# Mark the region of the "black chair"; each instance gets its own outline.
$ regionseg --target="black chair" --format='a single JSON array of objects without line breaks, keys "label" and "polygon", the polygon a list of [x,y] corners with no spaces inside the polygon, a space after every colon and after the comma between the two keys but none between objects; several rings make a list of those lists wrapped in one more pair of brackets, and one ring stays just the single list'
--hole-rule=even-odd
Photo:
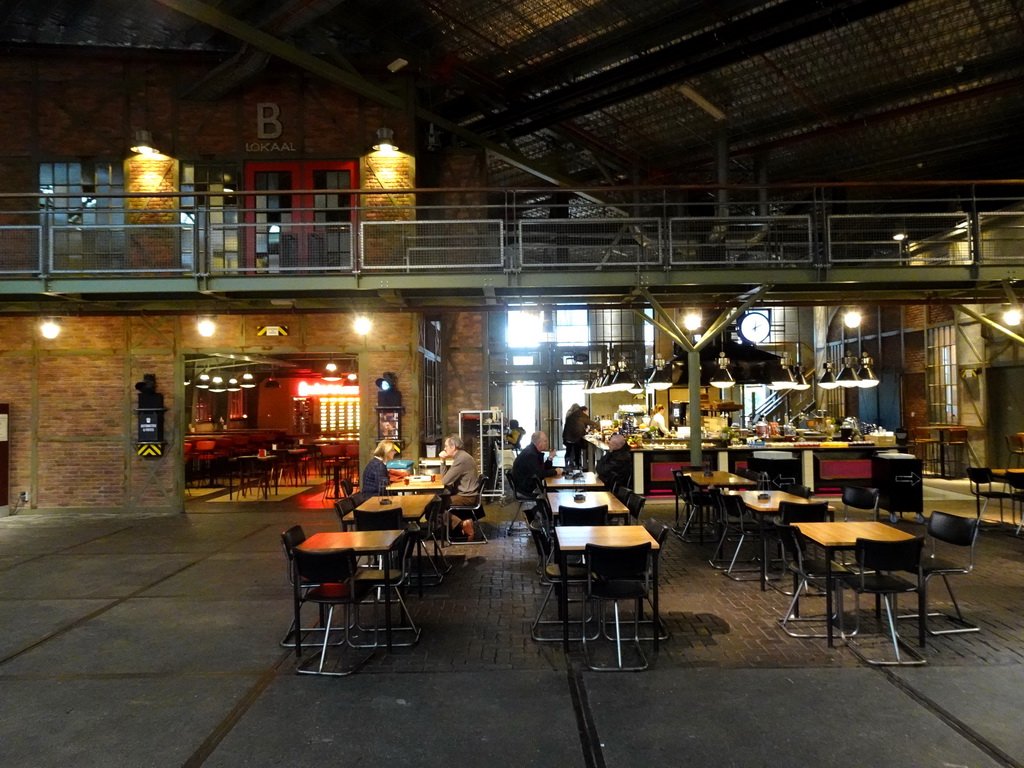
[{"label": "black chair", "polygon": [[[287,563],[289,583],[294,587],[295,576],[294,557],[294,549],[306,540],[306,535],[301,525],[295,525],[281,533],[281,542]],[[280,644],[283,647],[293,648],[295,644],[294,634],[296,625],[293,620]],[[312,632],[323,632],[323,627],[318,625],[311,627],[303,627],[300,631],[305,634]],[[320,585],[300,580],[299,588],[305,591]]]},{"label": "black chair", "polygon": [[399,506],[393,506],[388,509],[379,511],[357,509],[353,511],[356,530],[361,531],[402,530],[406,528],[403,518],[403,509]]},{"label": "black chair", "polygon": [[[589,652],[584,622],[582,629],[584,658],[588,667],[596,671],[626,670],[635,671],[647,669],[648,663],[640,645],[641,638],[639,630],[643,604],[650,591],[651,554],[652,550],[651,543],[647,543],[626,547],[615,547],[587,544],[585,548],[585,558],[587,565],[586,595],[588,600],[600,602],[601,606],[598,624],[604,634],[605,603],[612,602],[614,610],[615,636],[617,664],[613,666],[597,665]],[[639,658],[637,663],[627,666],[623,663],[621,627],[619,608],[619,600],[632,600],[634,604],[634,630],[632,639]]]},{"label": "black chair", "polygon": [[686,498],[686,521],[682,529],[678,529],[678,514],[677,517],[675,531],[678,538],[683,541],[690,542],[694,541],[692,534],[687,538],[691,525],[696,524],[698,533],[696,541],[703,545],[705,531],[718,508],[718,490],[701,488],[689,475],[680,472],[678,478],[683,487],[683,492]]},{"label": "black chair", "polygon": [[356,499],[350,495],[337,499],[334,504],[334,508],[339,520],[342,531],[345,529],[347,524],[345,520],[346,516],[354,512],[356,506]]},{"label": "black chair", "polygon": [[[408,557],[415,543],[414,538],[405,533],[392,549],[394,560],[384,557],[376,565],[359,568],[356,575],[357,583],[372,586],[373,602],[375,619],[373,627],[378,628],[382,626],[376,614],[382,600],[385,587],[393,590],[392,607],[397,606],[399,611],[399,619],[392,629],[393,635],[408,633],[412,636],[407,640],[392,640],[392,646],[399,647],[413,646],[418,642],[421,631],[415,624],[404,600],[401,588],[405,583],[408,573]],[[369,631],[359,623],[357,612],[357,625],[361,631]],[[397,530],[393,528],[372,529],[359,530]]]},{"label": "black chair", "polygon": [[879,517],[879,500],[880,496],[879,489],[859,486],[844,486],[841,499],[843,504],[844,521],[849,521],[849,511],[851,508],[871,512],[873,520],[878,521]]},{"label": "black chair", "polygon": [[475,537],[471,540],[460,540],[451,538],[451,527],[447,526],[448,542],[452,544],[484,544],[489,541],[479,522],[485,515],[483,493],[488,481],[488,476],[480,475],[475,490],[477,501],[474,505],[450,505],[448,514],[453,514],[461,520],[472,519]]},{"label": "black chair", "polygon": [[508,528],[508,533],[511,534],[512,529],[516,521],[521,514],[528,526],[530,522],[530,517],[526,512],[526,504],[533,505],[536,501],[536,496],[529,493],[524,489],[520,489],[514,481],[511,469],[505,469],[504,471],[507,488],[511,491],[513,501],[519,504],[518,510],[516,514],[509,523]]},{"label": "black chair", "polygon": [[646,498],[642,495],[635,493],[631,491],[628,496],[625,502],[628,512],[629,521],[633,524],[639,524],[646,502]]},{"label": "black chair", "polygon": [[785,501],[780,501],[778,515],[780,521],[786,524],[791,524],[801,522],[827,522],[829,515],[829,506],[827,501],[804,503]]},{"label": "black chair", "polygon": [[[540,564],[541,584],[547,588],[531,627],[531,637],[538,642],[563,642],[563,622],[560,617],[553,619],[544,619],[544,613],[553,595],[556,599],[556,605],[560,605],[561,590],[576,586],[582,589],[586,582],[587,572],[586,566],[569,564],[563,574],[556,540],[539,516],[535,516],[528,524]],[[542,632],[542,627],[554,626],[558,630],[553,634],[547,635]]]},{"label": "black chair", "polygon": [[[859,642],[849,641],[847,646],[860,658],[870,665],[921,665],[927,663],[926,657],[904,642],[896,630],[896,599],[899,594],[916,594],[918,598],[918,645],[923,648],[926,642],[925,596],[926,592],[921,560],[924,537],[895,541],[880,541],[868,539],[856,539],[855,556],[859,572],[846,575],[839,582],[839,612],[841,633],[843,617],[842,598],[844,588],[853,591],[856,597],[855,613],[856,617],[855,634],[859,629],[860,619],[859,602],[860,594],[876,595],[876,619],[881,619],[879,601],[885,608],[889,638],[893,646],[895,659],[868,658]],[[901,649],[905,651],[908,658],[901,655]],[[910,574],[910,579],[898,574]]]},{"label": "black chair", "polygon": [[600,526],[607,525],[608,505],[599,505],[592,507],[579,507],[560,505],[556,524],[564,526]]},{"label": "black chair", "polygon": [[[664,547],[669,533],[671,529],[670,526],[662,522],[656,518],[649,518],[644,521],[643,525],[648,534],[657,542],[659,549],[659,554],[655,554],[652,550],[652,557],[660,557],[660,552]],[[659,615],[658,619],[659,633],[659,640],[664,640],[669,639],[670,633],[668,628],[663,619]],[[642,619],[641,624],[651,623]],[[650,604],[650,595],[648,595],[648,601]],[[653,604],[651,604],[651,609],[653,614]]]},{"label": "black chair", "polygon": [[[373,653],[351,661],[346,665],[325,671],[325,667],[335,607],[342,606],[344,610],[342,627],[345,646],[355,647],[350,634],[352,625],[352,609],[371,592],[371,584],[358,580],[355,553],[351,550],[307,551],[295,548],[293,552],[295,572],[293,582],[293,594],[294,626],[301,627],[301,608],[307,602],[317,604],[320,608],[323,636],[318,664],[315,669],[309,667],[309,662],[302,661],[302,633],[296,633],[294,645],[296,657],[300,659],[297,673],[336,676],[343,676],[351,674],[372,657]],[[303,587],[304,582],[318,585],[308,589]],[[363,647],[376,648],[376,632],[374,643]]]},{"label": "black chair", "polygon": [[813,493],[812,489],[802,484],[795,483],[786,485],[781,488],[783,492],[809,499],[812,497]]},{"label": "black chair", "polygon": [[[439,534],[441,539],[446,539],[445,525],[442,513],[442,498],[435,496],[428,504],[424,512],[424,525],[409,526],[406,531],[413,543],[417,566],[415,574],[410,573],[410,578],[415,575],[420,597],[424,586],[435,586],[441,583],[444,577],[451,569],[440,545]],[[429,563],[432,574],[423,574],[423,561]],[[428,555],[427,548],[428,543],[433,543],[433,553]]]},{"label": "black chair", "polygon": [[[783,616],[778,619],[781,627],[786,634],[799,638],[826,638],[828,633],[824,630],[817,632],[798,632],[791,629],[789,624],[799,622],[823,622],[828,618],[823,615],[815,616],[800,616],[800,601],[802,596],[825,597],[828,564],[825,560],[809,557],[797,527],[775,520],[773,528],[774,534],[781,544],[786,569],[792,576],[793,583],[791,600]],[[849,572],[840,564],[833,563],[832,568],[834,578],[844,575]],[[808,591],[811,586],[815,591]]]},{"label": "black chair", "polygon": [[623,504],[626,504],[629,497],[633,492],[633,490],[623,484],[616,484],[612,491],[614,497]]},{"label": "black chair", "polygon": [[[941,617],[953,623],[955,627],[940,629],[931,629],[926,626],[927,635],[939,635],[977,632],[980,628],[964,619],[948,578],[951,575],[967,575],[973,570],[976,539],[979,531],[979,519],[963,517],[935,510],[930,514],[927,533],[931,540],[929,556],[922,559],[921,566],[924,575],[925,601],[927,606],[927,587],[932,576],[941,576],[951,599],[954,613],[928,612],[926,618]],[[966,558],[961,557],[954,561],[938,557],[936,542],[967,550]],[[906,614],[898,618],[905,619],[918,618],[917,614]]]},{"label": "black chair", "polygon": [[1003,501],[1010,500],[1012,505],[1014,498],[1014,493],[1004,490],[996,490],[993,486],[997,481],[989,467],[967,467],[966,473],[970,483],[971,491],[976,499],[976,517],[981,520],[990,500],[995,499],[999,501],[1000,523],[1004,522]]},{"label": "black chair", "polygon": [[[757,540],[757,526],[741,496],[731,494],[718,494],[720,537],[709,562],[712,567],[723,571],[724,575],[734,580],[747,580],[752,577],[742,575],[756,572],[760,579],[760,567],[752,568],[736,569],[736,564],[743,545],[748,539]],[[726,547],[729,542],[735,544],[731,557],[725,554]],[[757,561],[756,554],[751,558],[740,562],[748,563]]]}]

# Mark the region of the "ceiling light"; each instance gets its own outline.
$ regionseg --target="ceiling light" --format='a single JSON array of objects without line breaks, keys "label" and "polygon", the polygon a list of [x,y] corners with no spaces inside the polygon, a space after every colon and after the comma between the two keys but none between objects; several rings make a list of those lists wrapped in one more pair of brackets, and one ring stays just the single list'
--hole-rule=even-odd
[{"label": "ceiling light", "polygon": [[610,377],[605,391],[610,392],[623,392],[628,390],[633,384],[633,376],[627,369],[625,361],[620,361],[614,369]]},{"label": "ceiling light", "polygon": [[857,358],[848,354],[843,359],[843,366],[840,372],[836,377],[839,386],[846,388],[860,387],[860,380],[855,368],[858,363]]},{"label": "ceiling light", "polygon": [[654,365],[647,382],[649,388],[659,391],[667,389],[671,387],[673,383],[673,378],[670,364],[666,365],[664,359],[660,357],[656,357]]},{"label": "ceiling light", "polygon": [[237,378],[232,377],[228,380],[226,389],[229,391],[240,391],[241,387],[239,382]]},{"label": "ceiling light", "polygon": [[726,389],[734,386],[735,380],[729,368],[730,362],[726,356],[724,351],[719,353],[718,362],[718,369],[712,376],[710,381],[711,385],[721,389]]},{"label": "ceiling light", "polygon": [[42,321],[39,327],[39,331],[44,338],[53,339],[59,335],[61,331],[61,326],[57,321],[51,318]]},{"label": "ceiling light", "polygon": [[372,323],[368,318],[361,316],[356,318],[354,325],[355,332],[360,335],[364,336],[369,334],[372,328]]},{"label": "ceiling light", "polygon": [[645,389],[645,383],[638,378],[634,377],[626,391],[630,394],[637,395],[642,394]]},{"label": "ceiling light", "polygon": [[407,66],[409,62],[403,58],[399,57],[391,61],[387,66],[387,68],[390,72],[395,73]]},{"label": "ceiling light", "polygon": [[148,130],[137,130],[134,135],[134,139],[133,144],[130,148],[131,151],[137,154],[151,155],[160,154],[159,150],[154,147],[152,135]]},{"label": "ceiling light", "polygon": [[863,352],[860,359],[860,369],[857,371],[859,380],[858,385],[862,388],[871,388],[879,386],[879,380],[873,369],[873,362],[866,352]]},{"label": "ceiling light", "polygon": [[247,371],[242,375],[240,383],[240,387],[245,388],[254,388],[256,385],[254,375]]},{"label": "ceiling light", "polygon": [[263,385],[264,388],[269,389],[276,389],[281,387],[280,383],[275,379],[271,376],[266,379]]},{"label": "ceiling light", "polygon": [[200,335],[204,337],[211,337],[215,333],[216,327],[212,319],[208,318],[202,318],[197,321],[197,330]]},{"label": "ceiling light", "polygon": [[793,371],[790,365],[788,356],[784,355],[779,362],[775,366],[775,370],[769,388],[774,390],[783,391],[794,389],[797,384]]},{"label": "ceiling light", "polygon": [[844,313],[843,321],[847,328],[856,328],[860,326],[862,318],[861,314],[855,310],[851,310]]},{"label": "ceiling light", "polygon": [[358,379],[358,375],[356,373],[352,372],[348,374],[346,378],[350,381],[354,382]]},{"label": "ceiling light", "polygon": [[810,383],[809,383],[801,365],[797,364],[793,366],[792,370],[795,382],[793,389],[799,391],[804,391],[810,388]]},{"label": "ceiling light", "polygon": [[218,376],[213,376],[210,381],[209,388],[211,392],[221,392],[225,391],[225,387],[224,382],[222,377]]},{"label": "ceiling light", "polygon": [[376,133],[376,142],[373,146],[373,150],[385,153],[392,153],[397,152],[398,148],[394,143],[394,133],[392,129],[385,127],[380,127]]},{"label": "ceiling light", "polygon": [[1020,325],[1022,317],[1021,310],[1017,307],[1011,307],[1004,311],[1002,318],[1005,325],[1012,326]]},{"label": "ceiling light", "polygon": [[902,232],[897,233],[893,234],[892,239],[897,242],[901,242],[907,238],[907,234]]},{"label": "ceiling light", "polygon": [[683,322],[685,329],[692,332],[698,330],[701,326],[701,317],[699,314],[691,312],[686,315]]},{"label": "ceiling light", "polygon": [[824,364],[822,373],[818,381],[818,386],[823,389],[828,390],[835,389],[840,386],[836,380],[831,362],[825,362]]},{"label": "ceiling light", "polygon": [[324,367],[324,372],[322,375],[322,379],[326,381],[337,381],[341,380],[342,376],[338,371],[338,365],[333,361],[329,361]]}]

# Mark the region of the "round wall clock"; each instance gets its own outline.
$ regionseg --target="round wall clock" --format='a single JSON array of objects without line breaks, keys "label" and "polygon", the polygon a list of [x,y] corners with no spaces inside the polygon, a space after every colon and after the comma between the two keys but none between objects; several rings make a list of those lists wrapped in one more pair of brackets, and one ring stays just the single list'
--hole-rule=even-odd
[{"label": "round wall clock", "polygon": [[759,344],[767,340],[771,331],[771,325],[769,315],[764,312],[757,311],[747,313],[740,319],[738,327],[739,334],[743,340],[751,344]]}]

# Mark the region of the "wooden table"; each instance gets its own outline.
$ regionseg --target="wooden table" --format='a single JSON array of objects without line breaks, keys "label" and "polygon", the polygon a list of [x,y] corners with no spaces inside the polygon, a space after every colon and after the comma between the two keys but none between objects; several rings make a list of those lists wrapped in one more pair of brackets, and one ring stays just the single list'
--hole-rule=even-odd
[{"label": "wooden table", "polygon": [[408,479],[390,484],[387,489],[390,493],[405,494],[422,494],[428,492],[434,494],[441,492],[445,489],[444,484],[439,481],[429,480],[411,480]]},{"label": "wooden table", "polygon": [[685,472],[697,485],[706,488],[715,487],[722,488],[735,487],[733,488],[753,487],[757,486],[757,481],[746,478],[726,471],[717,470],[707,474],[700,470],[694,470]]},{"label": "wooden table", "polygon": [[[387,555],[402,540],[405,530],[385,530],[383,531],[359,531],[323,532],[312,535],[296,548],[306,550],[352,550],[359,555]],[[386,647],[389,652],[392,648],[391,593],[390,568],[384,567],[383,572],[384,576]]]},{"label": "wooden table", "polygon": [[[417,522],[422,518],[430,502],[436,498],[436,494],[429,493],[406,494],[400,497],[372,496],[362,502],[356,509],[372,512],[380,512],[401,507],[403,520],[407,522]],[[342,518],[343,525],[348,526],[354,522],[354,513],[350,512]]]},{"label": "wooden table", "polygon": [[882,541],[899,541],[916,538],[913,535],[884,523],[873,521],[857,522],[793,523],[804,537],[824,548],[825,553],[826,571],[826,604],[827,646],[833,648],[833,587],[832,558],[837,551],[853,549],[858,538]]},{"label": "wooden table", "polygon": [[[768,515],[773,515],[778,513],[781,502],[800,504],[818,503],[810,499],[782,491],[731,490],[724,493],[740,496],[749,510],[758,516],[759,526],[759,532],[762,542],[762,554],[760,572],[761,591],[766,591],[767,579],[767,563],[768,559],[767,544],[767,538],[764,534],[764,518]],[[834,514],[834,509],[829,505],[829,511]]]},{"label": "wooden table", "polygon": [[584,492],[582,501],[576,502],[574,492],[569,489],[546,493],[546,497],[550,506],[553,518],[556,519],[559,513],[559,506],[586,508],[603,505],[607,505],[609,518],[620,517],[628,515],[628,508],[611,493],[607,491],[592,491]]},{"label": "wooden table", "polygon": [[548,491],[574,490],[578,488],[585,491],[603,491],[608,490],[606,486],[597,476],[595,472],[584,472],[581,477],[575,479],[562,475],[555,477],[544,478],[544,485]]},{"label": "wooden table", "polygon": [[[567,554],[572,553],[580,554],[584,552],[587,544],[595,544],[604,546],[627,547],[650,542],[652,549],[652,568],[653,640],[655,651],[659,646],[659,624],[658,579],[659,546],[643,526],[561,526],[554,529],[560,552],[560,566],[562,575],[568,572]],[[568,590],[564,586],[560,591],[560,607],[563,620],[563,648],[568,651],[569,639]]]},{"label": "wooden table", "polygon": [[[269,483],[273,482],[276,496],[278,490],[279,475],[276,471],[277,457],[273,454],[264,455],[252,454],[246,454],[233,457],[228,459],[229,470],[228,477],[229,500],[233,498],[234,488],[233,480],[240,461],[249,461],[254,460],[262,464],[267,464],[269,468],[268,481],[264,491],[269,491]],[[241,495],[245,488],[240,476],[239,481],[239,494]],[[259,492],[259,486],[256,491]]]}]

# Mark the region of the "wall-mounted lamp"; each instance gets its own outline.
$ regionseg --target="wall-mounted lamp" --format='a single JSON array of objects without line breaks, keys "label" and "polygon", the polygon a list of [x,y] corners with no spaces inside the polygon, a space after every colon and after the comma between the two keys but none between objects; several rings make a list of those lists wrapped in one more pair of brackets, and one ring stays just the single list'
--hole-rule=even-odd
[{"label": "wall-mounted lamp", "polygon": [[853,310],[848,310],[843,317],[843,322],[847,328],[856,328],[860,326],[862,319],[860,312]]},{"label": "wall-mounted lamp", "polygon": [[44,338],[53,339],[59,335],[61,331],[61,326],[54,318],[48,318],[41,322],[39,326],[40,333]]},{"label": "wall-mounted lamp", "polygon": [[398,148],[394,141],[394,133],[392,129],[385,127],[380,127],[376,133],[376,141],[373,146],[373,150],[387,153],[397,152]]},{"label": "wall-mounted lamp", "polygon": [[130,150],[135,153],[149,155],[160,154],[159,150],[154,145],[152,135],[148,130],[137,130],[134,135],[134,140]]},{"label": "wall-mounted lamp", "polygon": [[202,318],[197,321],[197,330],[200,335],[204,337],[212,337],[216,329],[215,323],[209,318]]},{"label": "wall-mounted lamp", "polygon": [[368,317],[361,316],[356,318],[354,325],[354,329],[357,334],[364,336],[368,335],[372,329],[372,324]]}]

